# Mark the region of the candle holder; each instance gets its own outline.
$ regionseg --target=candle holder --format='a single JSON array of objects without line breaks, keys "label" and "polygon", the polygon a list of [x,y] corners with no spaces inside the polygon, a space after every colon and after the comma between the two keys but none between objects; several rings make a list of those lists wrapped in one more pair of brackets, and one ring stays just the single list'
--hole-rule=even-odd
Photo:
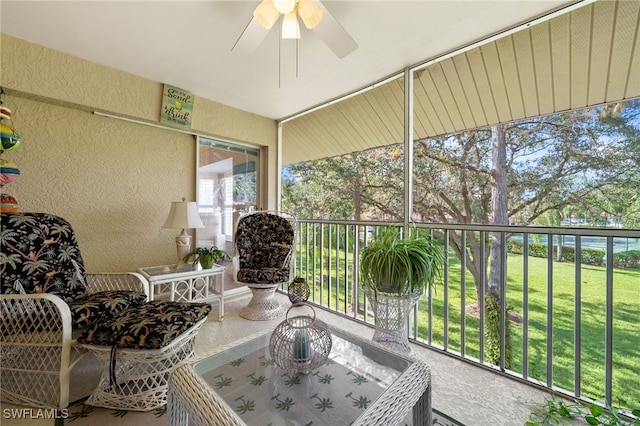
[{"label": "candle holder", "polygon": [[[326,324],[316,318],[315,310],[310,305],[301,302],[293,305],[287,310],[286,319],[277,326],[270,337],[269,348],[271,356],[278,367],[291,372],[306,374],[318,368],[326,362],[332,347],[332,339],[331,334]],[[289,318],[289,313],[293,308],[306,308],[312,310],[313,316],[301,315]]]},{"label": "candle holder", "polygon": [[303,302],[307,302],[309,298],[310,294],[310,290],[309,286],[307,282],[304,278],[300,277],[295,277],[288,287],[288,298],[292,304]]}]

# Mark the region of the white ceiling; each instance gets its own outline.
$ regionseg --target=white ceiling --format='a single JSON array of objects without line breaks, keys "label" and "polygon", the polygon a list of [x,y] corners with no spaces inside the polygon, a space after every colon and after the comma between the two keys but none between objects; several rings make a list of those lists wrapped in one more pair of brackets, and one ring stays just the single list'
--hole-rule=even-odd
[{"label": "white ceiling", "polygon": [[296,42],[286,40],[280,41],[275,26],[255,52],[249,53],[230,51],[251,18],[252,12],[259,1],[47,1],[1,0],[0,5],[0,29],[4,33],[159,82],[168,83],[192,92],[197,96],[274,119],[285,118],[371,84],[407,67],[441,55],[575,2],[563,0],[480,0],[348,1],[324,0],[323,4],[359,44],[359,49],[339,60],[317,35],[302,25],[296,62]]}]

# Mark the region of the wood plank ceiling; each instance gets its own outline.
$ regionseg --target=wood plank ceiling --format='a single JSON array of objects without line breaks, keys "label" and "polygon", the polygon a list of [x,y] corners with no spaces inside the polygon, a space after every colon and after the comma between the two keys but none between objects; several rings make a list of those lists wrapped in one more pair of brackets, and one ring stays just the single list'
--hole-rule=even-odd
[{"label": "wood plank ceiling", "polygon": [[[567,13],[439,61],[430,61],[430,65],[414,70],[414,139],[420,139],[579,108],[640,97],[640,0],[600,0]],[[371,89],[282,123],[282,156],[284,165],[338,155],[403,142],[404,76],[400,76]]]}]

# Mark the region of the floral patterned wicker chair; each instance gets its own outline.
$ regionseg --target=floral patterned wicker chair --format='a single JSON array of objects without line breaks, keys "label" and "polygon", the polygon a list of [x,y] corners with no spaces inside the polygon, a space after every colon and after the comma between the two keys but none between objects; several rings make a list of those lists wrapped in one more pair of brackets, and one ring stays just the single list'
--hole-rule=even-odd
[{"label": "floral patterned wicker chair", "polygon": [[0,215],[1,275],[0,314],[0,392],[2,401],[20,405],[55,408],[66,408],[69,403],[69,376],[71,370],[86,352],[79,348],[74,337],[78,330],[111,317],[122,311],[140,306],[146,302],[148,295],[148,283],[137,273],[113,274],[85,274],[83,262],[72,228],[66,220],[53,215],[42,213],[4,213]]},{"label": "floral patterned wicker chair", "polygon": [[288,283],[295,267],[294,245],[295,241],[295,219],[289,215],[279,212],[260,211],[243,216],[238,220],[235,236],[235,241],[237,261],[237,269],[236,278],[238,282],[246,283],[252,292],[252,298],[248,305],[239,312],[241,317],[252,320],[271,320],[284,314],[285,310],[273,297],[277,288],[284,283]]}]

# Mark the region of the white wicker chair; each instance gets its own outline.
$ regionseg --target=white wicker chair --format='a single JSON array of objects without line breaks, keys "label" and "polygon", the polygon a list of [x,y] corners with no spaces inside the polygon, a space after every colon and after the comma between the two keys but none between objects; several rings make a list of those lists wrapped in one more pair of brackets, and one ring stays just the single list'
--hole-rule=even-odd
[{"label": "white wicker chair", "polygon": [[296,224],[295,218],[283,212],[259,211],[240,217],[236,226],[235,243],[234,272],[237,282],[247,284],[252,293],[252,298],[247,306],[242,309],[239,314],[243,318],[251,320],[270,320],[283,316],[286,310],[273,297],[278,287],[290,281],[295,271],[295,246],[296,236],[295,232]]},{"label": "white wicker chair", "polygon": [[[55,271],[46,270],[47,263],[44,258],[37,259],[38,254],[47,252],[47,259],[63,259],[72,263],[76,269],[81,267],[81,258],[71,229],[67,222],[52,215],[23,213],[14,215],[2,214],[2,251],[0,257],[2,265],[2,286],[4,294],[0,295],[0,396],[3,402],[34,407],[65,408],[69,405],[69,376],[72,369],[86,352],[77,346],[73,333],[71,307],[58,295],[43,292],[47,288],[41,288],[31,294],[5,294],[18,292],[14,287],[29,282],[31,275],[40,277],[39,283],[45,282],[49,284],[51,275],[61,276],[56,284],[62,284],[71,276],[62,273],[58,264]],[[84,275],[86,289],[89,294],[110,290],[121,290],[143,293],[148,298],[148,283],[137,273],[114,274]],[[27,222],[34,228],[26,230],[17,228]],[[56,244],[58,236],[65,244]],[[79,264],[73,262],[73,256],[80,260]],[[43,247],[36,247],[37,243],[42,243]],[[39,229],[42,235],[35,236]]]},{"label": "white wicker chair", "polygon": [[[70,308],[60,297],[52,294],[41,293],[22,295],[0,295],[0,313],[2,320],[0,327],[2,339],[0,347],[0,391],[3,401],[21,405],[54,408],[66,408],[69,404],[69,376],[72,369],[86,352],[78,347],[72,333],[72,320]],[[148,293],[146,281],[137,273],[113,274],[87,275],[87,283],[93,292],[105,290],[130,290]],[[26,317],[30,318],[28,323],[23,321]],[[21,330],[17,334],[12,330]]]}]

